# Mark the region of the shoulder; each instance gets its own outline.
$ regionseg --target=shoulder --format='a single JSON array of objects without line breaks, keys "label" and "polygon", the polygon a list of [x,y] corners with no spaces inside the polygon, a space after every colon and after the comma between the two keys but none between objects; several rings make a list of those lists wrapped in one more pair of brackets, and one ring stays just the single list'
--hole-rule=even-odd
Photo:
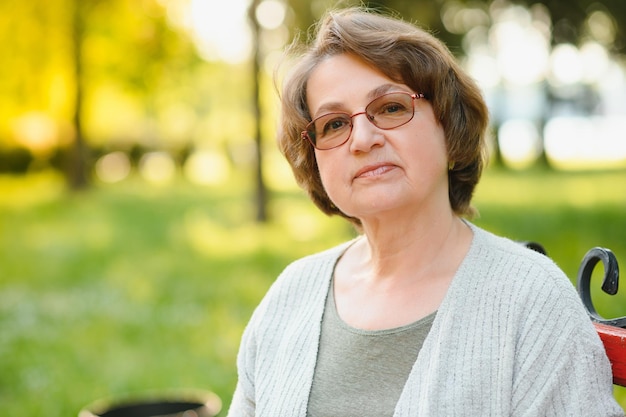
[{"label": "shoulder", "polygon": [[474,234],[474,240],[460,271],[459,284],[465,292],[469,287],[482,294],[487,293],[501,300],[506,299],[511,306],[517,306],[519,312],[535,311],[551,314],[561,310],[560,315],[572,309],[578,317],[582,311],[582,304],[571,281],[552,259],[531,249],[520,243],[504,237],[496,235],[474,225],[470,224]]},{"label": "shoulder", "polygon": [[472,329],[483,329],[489,334],[501,332],[527,340],[549,339],[555,335],[566,337],[574,332],[580,332],[593,339],[593,328],[574,285],[560,268],[548,257],[532,250],[519,243],[504,237],[497,236],[471,224],[474,235],[473,242],[467,255],[456,275],[440,309],[441,316],[449,321],[458,320],[462,325]]},{"label": "shoulder", "polygon": [[523,276],[527,280],[535,277],[540,281],[550,276],[554,282],[563,282],[572,285],[565,274],[551,258],[527,247],[523,243],[515,241],[505,237],[496,235],[470,223],[474,237],[467,259],[469,263],[480,269],[486,269],[504,274],[510,279]]}]

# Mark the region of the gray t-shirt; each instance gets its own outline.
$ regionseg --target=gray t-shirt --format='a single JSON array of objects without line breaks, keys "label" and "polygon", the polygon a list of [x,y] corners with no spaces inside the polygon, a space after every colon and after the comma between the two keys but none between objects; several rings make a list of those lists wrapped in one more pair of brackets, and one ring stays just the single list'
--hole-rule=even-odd
[{"label": "gray t-shirt", "polygon": [[342,321],[337,312],[332,289],[330,289],[324,312],[317,361],[307,411],[308,417],[377,417],[392,416],[397,402],[410,372],[435,317],[434,313],[411,324],[391,329],[369,331],[354,328]]}]

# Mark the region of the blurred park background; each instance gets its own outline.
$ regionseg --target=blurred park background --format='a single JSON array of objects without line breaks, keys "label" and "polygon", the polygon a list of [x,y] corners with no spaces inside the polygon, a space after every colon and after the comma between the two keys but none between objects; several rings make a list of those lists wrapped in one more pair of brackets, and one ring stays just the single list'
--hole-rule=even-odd
[{"label": "blurred park background", "polygon": [[[76,416],[80,408],[94,400],[148,390],[185,387],[214,390],[227,408],[236,379],[235,358],[241,333],[254,307],[287,262],[355,236],[347,222],[319,214],[295,184],[275,146],[276,98],[273,77],[283,49],[298,33],[305,40],[307,28],[334,2],[323,0],[0,0],[0,309],[0,402],[3,416]],[[584,254],[595,245],[611,248],[623,264],[626,260],[626,3],[621,0],[534,1],[474,0],[391,0],[367,3],[396,13],[429,29],[442,38],[481,85],[492,113],[490,166],[476,192],[477,225],[517,240],[539,241],[574,282]],[[626,295],[607,296],[597,290],[593,296],[599,312],[607,317],[626,316]],[[599,289],[602,271],[598,266],[592,286]],[[615,389],[621,404],[626,407],[626,392]]]}]

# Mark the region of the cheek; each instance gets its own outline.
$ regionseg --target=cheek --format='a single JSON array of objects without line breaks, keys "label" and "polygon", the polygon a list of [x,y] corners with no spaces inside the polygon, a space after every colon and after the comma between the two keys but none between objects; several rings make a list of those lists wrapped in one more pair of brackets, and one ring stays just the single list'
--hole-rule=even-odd
[{"label": "cheek", "polygon": [[321,158],[317,157],[317,165],[322,183],[325,189],[327,189],[329,184],[333,184],[330,180],[333,176],[333,164],[328,162],[327,158]]},{"label": "cheek", "polygon": [[416,141],[422,145],[416,151],[419,156],[419,158],[427,160],[433,166],[445,165],[445,167],[447,172],[447,163],[448,157],[447,146],[443,129],[438,125],[421,130],[427,134],[420,136],[418,133]]},{"label": "cheek", "polygon": [[339,188],[342,183],[342,173],[341,169],[344,164],[328,155],[321,156],[323,157],[316,156],[317,164],[322,184],[329,197],[334,201],[335,190]]}]

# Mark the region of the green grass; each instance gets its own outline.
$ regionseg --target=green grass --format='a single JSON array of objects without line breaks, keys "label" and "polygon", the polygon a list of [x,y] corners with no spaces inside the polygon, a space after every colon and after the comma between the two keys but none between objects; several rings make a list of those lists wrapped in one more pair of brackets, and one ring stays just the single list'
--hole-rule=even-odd
[{"label": "green grass", "polygon": [[[352,230],[342,219],[329,219],[316,212],[300,192],[276,192],[269,210],[274,220],[263,226],[250,221],[254,214],[249,184],[240,178],[223,187],[198,187],[179,181],[169,187],[151,187],[136,178],[114,186],[98,186],[84,193],[68,194],[59,178],[48,173],[24,177],[0,177],[0,403],[6,416],[75,416],[80,408],[98,398],[121,396],[138,391],[184,387],[214,390],[228,407],[236,379],[235,358],[240,336],[250,314],[270,284],[289,261],[352,237]],[[622,172],[587,173],[513,172],[488,171],[477,191],[475,203],[482,215],[474,222],[492,231],[520,240],[538,240],[573,281],[584,253],[593,246],[611,247],[621,262],[626,262],[626,174]],[[595,294],[601,313],[610,316],[626,315],[625,292],[613,297]],[[620,402],[626,405],[626,395],[619,389]]]}]

